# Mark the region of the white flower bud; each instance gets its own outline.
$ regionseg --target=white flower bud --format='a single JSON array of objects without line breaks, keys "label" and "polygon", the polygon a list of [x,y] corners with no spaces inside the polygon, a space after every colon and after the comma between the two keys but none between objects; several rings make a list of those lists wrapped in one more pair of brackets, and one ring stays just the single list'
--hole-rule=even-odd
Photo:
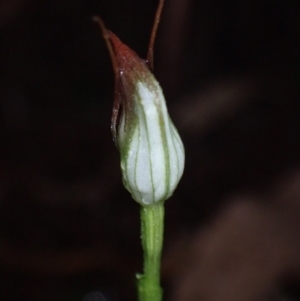
[{"label": "white flower bud", "polygon": [[153,79],[153,85],[157,89],[150,89],[146,83],[137,82],[135,94],[133,95],[134,107],[136,114],[135,124],[128,134],[125,129],[125,114],[122,114],[117,137],[121,153],[121,163],[124,185],[129,190],[136,201],[144,205],[153,204],[160,201],[164,201],[172,195],[182,175],[184,167],[184,148],[181,140],[168,114],[161,88],[152,75]]},{"label": "white flower bud", "polygon": [[[115,106],[118,107],[114,111],[112,128],[115,134],[115,138],[121,154],[121,166],[124,185],[131,193],[133,198],[139,203],[143,205],[151,205],[159,202],[164,201],[172,195],[182,175],[184,167],[184,147],[176,129],[173,124],[169,116],[161,87],[152,74],[143,60],[139,58],[136,54],[125,45],[114,35],[110,33],[110,39],[112,43],[118,64],[119,74],[117,78],[115,96],[116,94]],[[119,117],[118,113],[119,104],[123,107]],[[118,130],[115,129],[117,116],[118,118]]]}]

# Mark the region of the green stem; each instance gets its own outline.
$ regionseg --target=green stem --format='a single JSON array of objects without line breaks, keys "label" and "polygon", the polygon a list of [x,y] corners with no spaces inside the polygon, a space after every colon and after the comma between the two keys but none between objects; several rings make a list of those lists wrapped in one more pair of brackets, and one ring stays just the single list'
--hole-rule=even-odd
[{"label": "green stem", "polygon": [[137,275],[138,281],[138,289],[139,301],[162,301],[162,290],[160,286],[160,265],[163,237],[164,213],[164,207],[163,202],[155,205],[147,206],[141,208],[141,232],[142,244],[144,252],[144,274],[140,275]]}]

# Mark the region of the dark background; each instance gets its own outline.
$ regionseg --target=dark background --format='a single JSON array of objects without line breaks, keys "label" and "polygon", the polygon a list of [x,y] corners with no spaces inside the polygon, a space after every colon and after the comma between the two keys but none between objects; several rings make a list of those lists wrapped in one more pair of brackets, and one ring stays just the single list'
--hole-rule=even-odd
[{"label": "dark background", "polygon": [[[113,74],[108,53],[99,28],[92,20],[93,15],[100,15],[108,27],[141,56],[145,57],[157,1],[77,0],[0,0],[0,232],[0,300],[58,301],[81,300],[90,292],[99,291],[108,300],[135,300],[134,272],[141,271],[142,256],[139,237],[139,208],[122,186],[118,153],[111,138],[110,123],[113,93]],[[176,289],[181,286],[172,279],[179,270],[177,256],[184,258],[183,250],[190,244],[184,240],[215,220],[231,204],[233,195],[255,195],[253,203],[268,206],[273,203],[274,192],[286,175],[298,170],[300,154],[299,133],[300,126],[299,95],[299,54],[300,18],[299,1],[177,0],[166,0],[155,50],[155,74],[163,87],[171,116],[180,133],[186,149],[186,166],[184,175],[174,195],[166,204],[166,220],[165,251],[163,259],[163,281],[166,299],[173,300]],[[286,268],[284,281],[279,281],[268,293],[298,298],[298,268],[289,274]],[[300,214],[296,214],[292,228],[298,230]],[[196,300],[218,300],[207,296]],[[187,294],[181,301],[194,300]],[[196,288],[199,279],[192,276]],[[291,221],[289,210],[286,221]],[[295,204],[300,203],[297,195]]]}]

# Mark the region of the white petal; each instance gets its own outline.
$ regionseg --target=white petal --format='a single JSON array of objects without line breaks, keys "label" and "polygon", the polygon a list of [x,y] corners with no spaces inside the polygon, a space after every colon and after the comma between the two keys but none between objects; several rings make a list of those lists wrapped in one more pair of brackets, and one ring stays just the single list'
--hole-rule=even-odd
[{"label": "white petal", "polygon": [[180,138],[168,114],[163,94],[158,83],[154,80],[151,86],[141,82],[137,83],[136,90],[134,97],[134,108],[137,115],[137,119],[134,131],[130,133],[131,137],[123,138],[127,136],[124,130],[124,120],[120,121],[119,131],[120,137],[120,144],[123,141],[129,141],[125,149],[126,153],[123,156],[121,164],[123,173],[123,178],[127,189],[131,192],[134,199],[143,205],[147,205],[162,201],[171,196],[179,181],[182,175],[184,166],[184,148]]}]

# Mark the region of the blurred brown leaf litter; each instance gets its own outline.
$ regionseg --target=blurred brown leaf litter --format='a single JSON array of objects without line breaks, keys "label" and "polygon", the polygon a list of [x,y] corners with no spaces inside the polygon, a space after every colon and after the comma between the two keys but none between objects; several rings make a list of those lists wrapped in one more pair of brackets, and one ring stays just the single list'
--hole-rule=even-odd
[{"label": "blurred brown leaf litter", "polygon": [[[300,197],[299,132],[299,45],[300,13],[297,1],[210,1],[168,0],[164,10],[155,50],[154,71],[164,89],[170,112],[185,144],[187,158],[184,176],[175,194],[166,204],[166,230],[162,272],[166,300],[182,301],[205,300],[209,301],[298,300],[300,295],[299,238]],[[81,300],[95,296],[111,300],[136,300],[134,274],[141,270],[141,255],[138,208],[122,186],[118,154],[113,144],[109,127],[112,102],[113,76],[107,51],[98,29],[90,18],[99,14],[111,29],[144,58],[157,1],[126,1],[0,0],[0,97],[1,103],[0,228],[0,300],[23,300],[40,301]]]}]

